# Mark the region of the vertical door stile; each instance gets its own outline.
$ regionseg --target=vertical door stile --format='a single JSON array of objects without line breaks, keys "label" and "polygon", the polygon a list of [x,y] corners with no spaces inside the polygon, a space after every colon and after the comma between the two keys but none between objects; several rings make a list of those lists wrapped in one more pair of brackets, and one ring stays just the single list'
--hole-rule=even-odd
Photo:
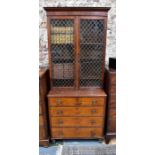
[{"label": "vertical door stile", "polygon": [[103,59],[102,72],[102,80],[104,84],[104,75],[105,61],[106,48],[106,44],[107,32],[107,18],[103,18],[104,28],[103,32],[104,30],[103,36],[104,40],[103,38],[103,43],[105,47],[104,46],[103,51],[104,55],[103,53]]},{"label": "vertical door stile", "polygon": [[75,22],[75,37],[76,35],[75,39],[76,37],[75,44],[76,44],[75,49],[75,69],[76,67],[75,72],[76,72],[75,75],[76,75],[75,80],[75,88],[78,89],[79,89],[79,84],[80,78],[79,80],[80,76],[79,78],[80,72],[80,66],[79,59],[80,45],[80,32],[79,23],[80,25],[79,21],[79,17],[77,16],[76,15]]},{"label": "vertical door stile", "polygon": [[76,29],[77,24],[76,21],[76,16],[74,19],[74,35],[73,33],[74,37],[74,87],[76,90],[77,86],[77,75],[76,75],[77,73],[76,69],[77,71],[76,67],[77,68],[76,66],[77,62],[77,51],[76,53],[77,49],[77,44],[76,46],[77,42],[76,44],[77,40],[77,36],[76,32],[77,34]]},{"label": "vertical door stile", "polygon": [[51,23],[51,19],[48,15],[47,22],[48,36],[49,40],[48,38],[48,54],[49,60],[48,58],[49,63],[49,67],[50,79],[50,85],[52,89],[52,79],[53,81],[52,76],[52,69],[53,65],[52,67],[52,62],[51,51],[52,53],[51,48],[51,25],[50,21]]}]

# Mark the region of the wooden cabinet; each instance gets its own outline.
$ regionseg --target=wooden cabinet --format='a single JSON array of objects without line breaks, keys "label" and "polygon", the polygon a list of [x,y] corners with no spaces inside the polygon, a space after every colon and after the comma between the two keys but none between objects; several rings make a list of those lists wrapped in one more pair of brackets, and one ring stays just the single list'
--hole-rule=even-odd
[{"label": "wooden cabinet", "polygon": [[105,92],[101,89],[91,90],[87,90],[61,89],[61,91],[55,90],[51,90],[48,95],[48,99],[50,123],[51,138],[54,139],[68,139],[72,138],[77,139],[88,139],[103,138],[104,134],[103,130],[104,128],[105,117],[106,103],[106,96]]},{"label": "wooden cabinet", "polygon": [[[75,7],[58,8],[50,7],[45,7],[47,15],[48,41],[49,70],[50,72],[50,82],[51,90],[48,95],[48,100],[50,123],[51,139],[88,138],[103,138],[104,134],[103,134],[106,103],[106,95],[103,89],[104,85],[104,74],[105,58],[106,42],[107,20],[107,13],[110,8],[106,8],[102,7],[96,8],[83,7],[79,8]],[[79,134],[76,133],[77,130]],[[76,123],[80,121],[80,123]]]},{"label": "wooden cabinet", "polygon": [[47,69],[40,69],[39,72],[39,144],[43,146],[48,146],[49,144],[49,133],[48,122],[48,118],[47,101],[47,96],[49,89],[49,73]]},{"label": "wooden cabinet", "polygon": [[106,123],[106,127],[105,131],[106,137],[105,137],[106,139],[107,144],[111,138],[116,137],[116,70],[112,69],[108,69],[106,72],[106,92],[108,96],[107,101]]}]

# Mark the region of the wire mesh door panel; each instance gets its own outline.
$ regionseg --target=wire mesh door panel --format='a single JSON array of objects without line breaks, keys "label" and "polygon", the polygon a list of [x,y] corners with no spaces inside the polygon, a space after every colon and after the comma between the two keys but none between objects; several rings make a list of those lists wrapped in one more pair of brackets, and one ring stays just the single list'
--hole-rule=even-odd
[{"label": "wire mesh door panel", "polygon": [[104,56],[103,53],[104,55],[103,49],[104,51],[104,20],[102,19],[81,19],[80,22],[80,87],[103,87],[102,72],[103,74],[103,65],[104,59],[103,61]]},{"label": "wire mesh door panel", "polygon": [[74,85],[74,64],[75,60],[74,51],[74,27],[74,19],[51,19],[51,44],[52,70],[52,77],[53,87],[73,87]]}]

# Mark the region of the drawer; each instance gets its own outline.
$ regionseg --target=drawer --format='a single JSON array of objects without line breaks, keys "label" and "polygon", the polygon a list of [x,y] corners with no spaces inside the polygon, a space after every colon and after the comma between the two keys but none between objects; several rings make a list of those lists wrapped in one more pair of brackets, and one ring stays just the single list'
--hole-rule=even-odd
[{"label": "drawer", "polygon": [[50,98],[49,101],[49,105],[52,106],[60,106],[58,107],[67,106],[103,106],[105,103],[105,99],[103,98]]},{"label": "drawer", "polygon": [[78,101],[79,105],[82,106],[103,106],[105,103],[105,98],[79,98]]},{"label": "drawer", "polygon": [[49,105],[52,106],[74,106],[78,103],[78,99],[76,98],[49,98]]},{"label": "drawer", "polygon": [[109,110],[108,114],[109,112],[108,116],[109,118],[107,119],[116,119],[116,110],[114,109],[109,109]]},{"label": "drawer", "polygon": [[43,116],[41,116],[43,115],[39,116],[39,126],[43,126],[44,124]]},{"label": "drawer", "polygon": [[102,128],[79,128],[75,127],[77,128],[51,128],[52,138],[59,138],[57,139],[66,138],[77,138],[75,139],[80,138],[101,138],[103,136],[103,132]]},{"label": "drawer", "polygon": [[111,85],[110,92],[112,94],[116,94],[116,85]]},{"label": "drawer", "polygon": [[112,109],[116,110],[116,104],[114,103],[109,103],[108,109]]},{"label": "drawer", "polygon": [[116,103],[116,95],[109,95],[109,102],[112,103]]},{"label": "drawer", "polygon": [[105,109],[104,107],[54,107],[50,108],[50,116],[103,116]]},{"label": "drawer", "polygon": [[116,132],[116,120],[114,119],[109,119],[108,122],[108,132]]},{"label": "drawer", "polygon": [[50,123],[52,127],[80,127],[78,126],[83,127],[102,127],[103,125],[103,119],[105,118],[101,117],[50,117]]},{"label": "drawer", "polygon": [[116,84],[116,74],[111,74],[110,77],[111,84]]}]

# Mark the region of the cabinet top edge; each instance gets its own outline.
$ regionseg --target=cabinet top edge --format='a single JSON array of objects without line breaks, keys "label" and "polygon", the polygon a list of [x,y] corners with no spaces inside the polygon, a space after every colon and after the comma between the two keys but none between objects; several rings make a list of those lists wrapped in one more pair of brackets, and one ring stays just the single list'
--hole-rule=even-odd
[{"label": "cabinet top edge", "polygon": [[95,90],[91,89],[82,89],[78,90],[70,89],[64,89],[66,88],[62,89],[50,90],[50,91],[47,96],[50,97],[106,97],[107,95],[103,89],[93,89]]},{"label": "cabinet top edge", "polygon": [[55,11],[106,11],[106,12],[110,10],[111,7],[44,7],[44,10],[48,11],[46,12]]}]

